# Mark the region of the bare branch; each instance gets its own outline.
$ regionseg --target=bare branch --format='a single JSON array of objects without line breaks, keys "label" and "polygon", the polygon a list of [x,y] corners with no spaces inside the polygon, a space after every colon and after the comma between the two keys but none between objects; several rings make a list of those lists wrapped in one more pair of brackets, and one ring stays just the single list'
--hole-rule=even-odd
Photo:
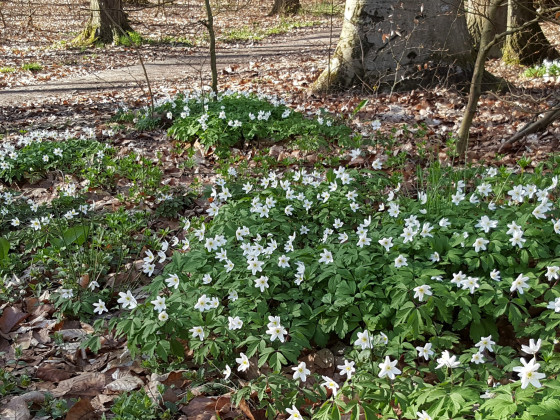
[{"label": "bare branch", "polygon": [[510,149],[514,144],[526,136],[537,132],[541,131],[549,125],[555,120],[560,118],[560,104],[558,104],[552,108],[543,115],[543,117],[531,123],[526,124],[523,128],[516,133],[500,147],[499,152]]}]

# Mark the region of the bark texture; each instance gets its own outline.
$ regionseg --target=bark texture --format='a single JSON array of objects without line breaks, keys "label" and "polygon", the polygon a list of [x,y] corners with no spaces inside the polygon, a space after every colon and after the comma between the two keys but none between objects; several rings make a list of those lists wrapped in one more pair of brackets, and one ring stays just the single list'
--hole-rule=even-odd
[{"label": "bark texture", "polygon": [[347,0],[342,31],[337,47],[329,65],[316,82],[314,87],[317,91],[356,86],[364,86],[374,89],[385,86],[394,89],[411,89],[420,85],[440,83],[451,75],[462,75],[468,78],[474,62],[472,43],[463,13],[462,0],[432,0],[428,1],[414,0]]},{"label": "bark texture", "polygon": [[[467,11],[466,16],[469,32],[473,40],[475,49],[478,50],[484,25],[488,15],[488,9],[490,4],[490,0],[467,0],[466,5]],[[505,2],[498,7],[495,17],[492,22],[491,33],[492,37],[507,30],[507,2]],[[504,38],[500,42],[493,46],[488,55],[489,58],[502,58],[502,48],[504,44]]]},{"label": "bark texture", "polygon": [[288,15],[297,13],[301,7],[300,0],[274,0],[273,9],[269,12],[269,16],[278,15]]},{"label": "bark texture", "polygon": [[[503,59],[507,63],[531,65],[542,62],[545,59],[555,59],[559,57],[558,53],[551,45],[542,31],[539,24],[535,22],[524,29],[507,36],[503,50]],[[533,0],[508,0],[508,6],[507,27],[508,31],[521,27],[525,23],[533,20],[536,16]]]},{"label": "bark texture", "polygon": [[87,25],[83,32],[74,41],[74,43],[83,44],[87,44],[99,41],[103,43],[113,43],[118,42],[119,37],[125,35],[127,32],[132,30],[128,22],[127,16],[123,9],[123,5],[122,0],[90,0],[91,15]]}]

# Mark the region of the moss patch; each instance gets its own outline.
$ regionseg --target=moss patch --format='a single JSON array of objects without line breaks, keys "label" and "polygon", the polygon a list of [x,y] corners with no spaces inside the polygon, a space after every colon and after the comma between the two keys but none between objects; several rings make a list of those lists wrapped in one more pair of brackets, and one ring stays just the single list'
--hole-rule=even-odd
[{"label": "moss patch", "polygon": [[75,38],[70,42],[70,46],[76,47],[89,46],[94,45],[97,40],[97,33],[100,26],[95,26],[88,24],[84,30]]}]

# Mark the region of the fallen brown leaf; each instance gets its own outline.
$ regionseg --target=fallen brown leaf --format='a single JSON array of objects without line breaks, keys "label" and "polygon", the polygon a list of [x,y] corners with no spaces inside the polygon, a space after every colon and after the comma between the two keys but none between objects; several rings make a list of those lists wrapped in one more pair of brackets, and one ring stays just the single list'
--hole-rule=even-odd
[{"label": "fallen brown leaf", "polygon": [[42,344],[46,344],[51,342],[51,337],[48,330],[44,329],[40,329],[42,330],[34,330],[33,333],[33,339],[37,341],[38,343]]},{"label": "fallen brown leaf", "polygon": [[186,370],[179,370],[177,371],[173,371],[165,374],[159,375],[155,373],[151,375],[147,388],[149,391],[149,395],[159,395],[158,387],[161,385],[165,385],[162,397],[163,401],[175,403],[180,400],[185,388],[192,382],[186,379],[183,374]]},{"label": "fallen brown leaf", "polygon": [[37,308],[42,305],[36,297],[28,297],[24,299],[24,307],[28,313],[32,313],[37,310]]},{"label": "fallen brown leaf", "polygon": [[58,387],[52,392],[53,396],[57,398],[68,395],[90,396],[94,396],[102,392],[106,382],[104,373],[85,373],[76,377],[65,380],[59,383]]},{"label": "fallen brown leaf", "polygon": [[0,365],[0,366],[4,364],[7,361],[14,358],[15,356],[13,346],[10,345],[10,342],[2,337],[0,337],[0,352],[3,353],[2,359]]},{"label": "fallen brown leaf", "polygon": [[88,287],[90,281],[89,274],[85,274],[80,278],[79,283],[79,285],[83,288],[87,288],[87,285]]},{"label": "fallen brown leaf", "polygon": [[216,413],[215,409],[216,403],[216,397],[211,397],[200,396],[192,399],[189,404],[180,410],[186,415],[189,420],[210,420],[216,418]]},{"label": "fallen brown leaf", "polygon": [[89,361],[91,363],[84,367],[84,371],[89,372],[97,371],[101,371],[102,369],[107,363],[109,356],[110,355],[106,353],[104,354],[99,356],[94,359]]},{"label": "fallen brown leaf", "polygon": [[239,407],[242,412],[251,420],[255,420],[255,419],[247,403],[244,399],[241,399],[240,402]]},{"label": "fallen brown leaf", "polygon": [[98,419],[99,415],[95,411],[91,403],[91,399],[86,398],[81,399],[68,410],[65,420],[91,420]]},{"label": "fallen brown leaf", "polygon": [[106,409],[105,405],[113,401],[113,400],[119,396],[116,394],[111,395],[99,394],[91,400],[91,403],[94,408],[98,411],[105,411]]},{"label": "fallen brown leaf", "polygon": [[28,403],[35,403],[40,404],[44,402],[46,396],[41,392],[37,391],[34,391],[12,398],[8,404],[0,411],[0,420],[27,420],[31,419],[31,415],[28,409]]},{"label": "fallen brown leaf", "polygon": [[37,343],[35,339],[33,337],[33,331],[27,331],[26,333],[20,334],[18,335],[16,340],[14,341],[18,347],[22,350],[26,350],[30,348],[31,346],[35,346]]},{"label": "fallen brown leaf", "polygon": [[135,376],[127,374],[127,375],[123,376],[112,382],[106,385],[105,389],[110,390],[108,391],[128,392],[138,388],[144,385],[143,381],[139,378]]},{"label": "fallen brown leaf", "polygon": [[0,330],[5,334],[9,333],[12,329],[20,323],[30,315],[24,312],[18,307],[11,306],[5,308],[0,319]]},{"label": "fallen brown leaf", "polygon": [[68,379],[72,377],[72,372],[69,370],[54,368],[45,366],[41,366],[37,371],[35,376],[39,379],[52,382],[60,382]]},{"label": "fallen brown leaf", "polygon": [[65,342],[66,341],[71,341],[75,339],[84,337],[88,333],[82,329],[74,328],[70,329],[63,329],[58,332]]}]

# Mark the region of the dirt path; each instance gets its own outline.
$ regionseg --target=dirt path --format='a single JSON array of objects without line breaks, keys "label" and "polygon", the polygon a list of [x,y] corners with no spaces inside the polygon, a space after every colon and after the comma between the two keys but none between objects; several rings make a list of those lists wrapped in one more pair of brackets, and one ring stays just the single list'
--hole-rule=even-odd
[{"label": "dirt path", "polygon": [[[222,72],[246,71],[248,76],[259,77],[254,68],[263,67],[263,63],[279,68],[281,64],[297,68],[302,61],[327,59],[329,47],[333,49],[336,45],[341,28],[334,28],[332,32],[329,28],[308,28],[304,31],[296,30],[289,34],[269,38],[255,45],[244,45],[237,47],[219,48],[217,52],[218,70]],[[142,66],[136,65],[127,67],[103,71],[80,77],[70,77],[55,81],[4,90],[0,90],[0,113],[9,112],[9,108],[22,106],[31,103],[35,104],[54,99],[63,102],[78,95],[97,93],[105,91],[121,91],[145,89],[146,82]],[[206,81],[209,76],[209,57],[206,50],[200,49],[194,53],[181,59],[173,58],[144,64],[152,86],[156,87],[162,84],[191,81],[193,88],[199,87],[201,80]]]}]

